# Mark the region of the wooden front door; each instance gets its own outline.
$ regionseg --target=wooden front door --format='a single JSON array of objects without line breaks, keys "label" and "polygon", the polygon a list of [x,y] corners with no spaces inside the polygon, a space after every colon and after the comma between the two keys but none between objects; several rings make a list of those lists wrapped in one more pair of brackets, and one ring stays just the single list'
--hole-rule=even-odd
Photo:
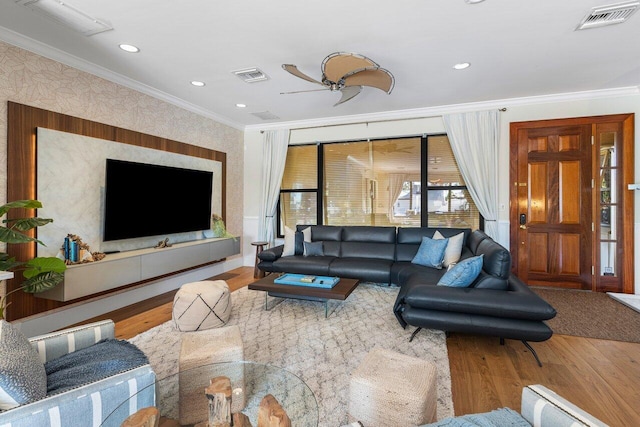
[{"label": "wooden front door", "polygon": [[531,285],[556,286],[583,289],[592,289],[592,214],[591,201],[592,197],[591,178],[592,165],[591,125],[567,125],[545,126],[541,123],[540,127],[526,127],[515,129],[517,152],[517,180],[513,183],[517,196],[517,221],[516,244],[511,250],[517,258],[517,275]]},{"label": "wooden front door", "polygon": [[527,284],[536,285],[630,293],[634,293],[634,192],[627,189],[634,181],[634,114],[616,115],[511,123],[510,146],[511,176],[510,206],[512,271]]}]

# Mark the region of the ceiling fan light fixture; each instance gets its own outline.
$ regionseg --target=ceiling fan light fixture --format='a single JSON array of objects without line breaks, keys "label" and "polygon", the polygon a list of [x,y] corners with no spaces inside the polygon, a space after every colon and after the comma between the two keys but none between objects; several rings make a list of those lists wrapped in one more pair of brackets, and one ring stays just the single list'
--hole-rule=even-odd
[{"label": "ceiling fan light fixture", "polygon": [[458,70],[462,70],[470,67],[471,64],[468,62],[461,62],[463,63],[458,63],[453,66],[454,69]]}]

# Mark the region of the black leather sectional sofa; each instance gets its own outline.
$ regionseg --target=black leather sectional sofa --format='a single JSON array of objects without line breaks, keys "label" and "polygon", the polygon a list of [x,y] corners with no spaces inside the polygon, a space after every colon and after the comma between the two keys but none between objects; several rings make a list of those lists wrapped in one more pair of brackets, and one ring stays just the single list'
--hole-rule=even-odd
[{"label": "black leather sectional sofa", "polygon": [[[479,230],[443,228],[408,228],[353,226],[311,226],[311,242],[322,242],[323,256],[282,255],[283,245],[260,252],[258,268],[266,272],[282,272],[355,278],[365,281],[401,286],[393,310],[402,328],[410,325],[422,328],[495,336],[502,339],[520,339],[538,358],[527,341],[543,341],[551,337],[552,331],[544,321],[554,318],[556,310],[534,293],[524,283],[511,273],[511,256],[509,251]],[[464,232],[464,239],[460,260],[483,254],[483,265],[479,276],[469,287],[461,288],[436,285],[446,271],[412,263],[424,236],[432,237],[437,230],[446,238]],[[295,253],[302,253],[300,238]],[[298,232],[309,226],[297,226]]]}]

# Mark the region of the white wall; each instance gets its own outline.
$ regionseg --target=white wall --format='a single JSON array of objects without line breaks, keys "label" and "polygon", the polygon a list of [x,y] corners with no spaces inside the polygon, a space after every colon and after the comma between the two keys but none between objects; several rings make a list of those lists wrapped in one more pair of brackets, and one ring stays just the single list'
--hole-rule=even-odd
[{"label": "white wall", "polygon": [[[499,214],[499,236],[497,240],[506,247],[509,247],[509,132],[510,122],[630,113],[640,114],[640,95],[637,90],[598,92],[550,97],[512,100],[496,101],[494,108],[504,107],[508,110],[501,113],[499,152],[499,187],[498,202],[501,207]],[[439,114],[430,109],[430,118],[420,119],[402,119],[377,123],[372,122],[350,125],[336,125],[296,130],[295,126],[305,126],[305,123],[291,123],[284,125],[292,128],[291,143],[302,143],[370,138],[376,138],[441,133],[445,132],[441,116],[448,109],[444,108]],[[261,135],[259,129],[248,127],[245,131],[245,185],[244,189],[245,203],[245,227],[250,227],[246,219],[258,217],[258,202],[260,196],[259,173],[262,164]],[[635,214],[635,239],[637,244],[640,229],[640,215],[638,211],[640,200],[640,194],[636,194],[634,210]],[[640,182],[640,149],[636,148],[635,159],[636,182]],[[636,244],[635,259],[635,266],[640,266],[640,246]],[[635,292],[640,295],[640,274],[635,274]],[[640,144],[640,126],[635,126],[636,147]],[[487,104],[476,108],[469,106],[466,111],[488,109]],[[249,228],[245,228],[245,234],[253,233]],[[257,227],[252,231],[257,236]],[[356,120],[361,123],[367,120]],[[377,120],[385,120],[382,116]],[[392,116],[398,116],[397,112]]]}]

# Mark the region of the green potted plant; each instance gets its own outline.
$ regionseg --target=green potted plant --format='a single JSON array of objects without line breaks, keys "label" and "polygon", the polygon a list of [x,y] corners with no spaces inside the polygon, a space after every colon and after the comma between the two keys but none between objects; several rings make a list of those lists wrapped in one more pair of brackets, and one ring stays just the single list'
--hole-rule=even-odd
[{"label": "green potted plant", "polygon": [[[27,261],[17,261],[14,257],[10,257],[6,252],[0,252],[0,271],[22,271],[24,279],[19,288],[7,292],[0,300],[0,319],[4,319],[4,312],[7,305],[6,300],[8,295],[20,290],[29,293],[38,293],[53,288],[63,281],[66,268],[65,262],[61,259],[54,257],[36,257]],[[35,242],[44,246],[44,242],[23,233],[34,228],[45,225],[54,221],[51,219],[34,217],[26,218],[3,219],[0,228],[0,242],[7,244],[19,244]],[[43,207],[40,201],[34,200],[21,200],[8,203],[0,207],[0,219],[12,209],[35,209]]]}]

